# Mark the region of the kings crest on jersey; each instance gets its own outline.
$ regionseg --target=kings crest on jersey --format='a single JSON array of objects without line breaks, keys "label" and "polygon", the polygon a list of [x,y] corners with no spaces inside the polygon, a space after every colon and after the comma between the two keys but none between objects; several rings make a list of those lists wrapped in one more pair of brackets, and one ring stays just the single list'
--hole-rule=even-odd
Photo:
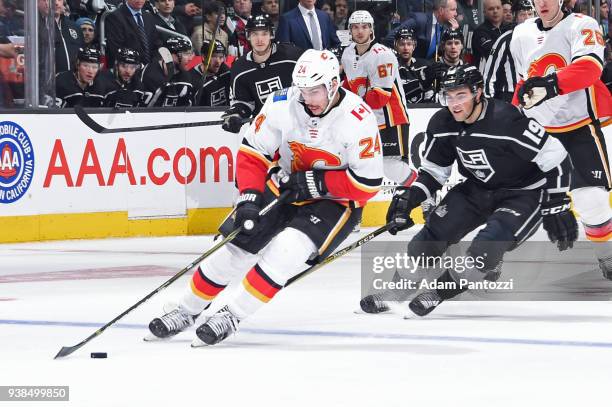
[{"label": "kings crest on jersey", "polygon": [[[537,76],[544,76],[559,71],[578,60],[587,60],[594,63],[585,69],[602,70],[605,42],[598,24],[593,18],[580,14],[568,13],[560,22],[550,29],[544,29],[539,18],[530,19],[515,27],[511,43],[511,52],[514,58],[517,72],[522,80]],[[612,114],[612,108],[609,91],[601,81],[597,80],[595,84],[583,90],[575,91],[544,101],[541,105],[525,110],[525,114],[538,120],[548,131],[555,132],[568,131],[585,125],[596,119],[602,119]],[[589,72],[583,74],[588,76]]]},{"label": "kings crest on jersey", "polygon": [[[356,95],[343,89],[339,89],[340,99],[338,104],[321,117],[309,115],[300,100],[300,91],[296,88],[289,88],[277,92],[269,98],[245,135],[239,153],[248,156],[249,165],[238,169],[237,177],[249,177],[248,183],[254,188],[262,191],[267,169],[277,165],[287,174],[298,171],[306,171],[312,169],[345,170],[346,177],[342,177],[343,182],[348,179],[347,188],[355,188],[368,194],[375,192],[380,188],[383,172],[379,137],[376,119],[371,109]],[[349,202],[353,205],[362,206],[367,199]],[[350,204],[347,199],[336,199],[340,202]]]}]

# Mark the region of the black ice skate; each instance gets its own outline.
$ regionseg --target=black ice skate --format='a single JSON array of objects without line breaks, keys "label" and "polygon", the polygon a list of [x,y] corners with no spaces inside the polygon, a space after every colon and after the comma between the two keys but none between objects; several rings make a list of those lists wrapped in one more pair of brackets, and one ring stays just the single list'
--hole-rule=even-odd
[{"label": "black ice skate", "polygon": [[421,317],[426,315],[433,311],[439,304],[443,302],[443,299],[436,290],[424,292],[418,295],[409,303],[409,307],[412,312]]},{"label": "black ice skate", "polygon": [[387,303],[380,294],[372,294],[367,296],[360,300],[360,308],[364,313],[375,314],[386,312],[390,310],[390,309]]},{"label": "black ice skate", "polygon": [[149,329],[152,336],[145,337],[145,341],[148,341],[158,339],[166,339],[176,335],[194,324],[198,315],[191,315],[179,306],[160,317],[152,320],[149,325]]},{"label": "black ice skate", "polygon": [[240,320],[225,306],[212,316],[203,324],[197,328],[196,333],[197,337],[202,343],[197,340],[192,343],[192,347],[197,347],[207,345],[214,345],[224,340],[237,331]]}]

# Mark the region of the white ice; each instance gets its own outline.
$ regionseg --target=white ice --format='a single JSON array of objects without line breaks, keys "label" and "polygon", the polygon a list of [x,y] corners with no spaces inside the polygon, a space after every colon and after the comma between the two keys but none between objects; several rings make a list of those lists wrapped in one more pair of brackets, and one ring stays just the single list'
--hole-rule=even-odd
[{"label": "white ice", "polygon": [[[193,329],[168,342],[146,343],[142,341],[149,320],[160,314],[164,303],[176,300],[187,286],[189,273],[70,356],[60,360],[52,359],[62,346],[73,346],[143,297],[201,254],[211,244],[211,236],[195,237],[145,238],[50,242],[0,245],[0,385],[70,385],[70,402],[49,404],[55,406],[335,406],[548,406],[609,405],[612,374],[612,302],[445,302],[428,318],[405,320],[398,315],[355,315],[360,295],[360,259],[358,251],[347,255],[283,291],[251,318],[243,322],[237,335],[215,347],[190,349]],[[108,352],[108,359],[90,359],[90,352]],[[38,403],[18,402],[15,406],[42,405]],[[602,277],[591,267],[593,279]],[[407,239],[414,231],[394,239]]]}]

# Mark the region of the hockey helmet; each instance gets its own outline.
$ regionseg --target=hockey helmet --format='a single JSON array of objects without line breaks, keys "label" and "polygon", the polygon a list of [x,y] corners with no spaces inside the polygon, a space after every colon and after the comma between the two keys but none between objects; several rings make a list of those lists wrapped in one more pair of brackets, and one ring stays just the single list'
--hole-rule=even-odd
[{"label": "hockey helmet", "polygon": [[394,38],[395,42],[402,40],[411,40],[415,42],[416,44],[416,37],[413,31],[407,28],[401,28],[395,32]]},{"label": "hockey helmet", "polygon": [[245,26],[245,30],[248,37],[249,32],[259,30],[268,30],[273,36],[273,23],[268,14],[263,14],[261,15],[254,16],[248,19]]},{"label": "hockey helmet", "polygon": [[[352,24],[369,24],[371,29],[371,36],[370,41],[374,41],[374,20],[372,16],[368,11],[364,10],[355,10],[350,16],[348,22],[348,28],[350,32]],[[352,35],[351,38],[352,40]]]},{"label": "hockey helmet", "polygon": [[120,48],[117,52],[117,57],[116,59],[117,63],[121,63],[132,64],[136,65],[140,64],[140,56],[138,52],[132,49],[128,48]]},{"label": "hockey helmet", "polygon": [[516,13],[516,12],[524,10],[529,11],[534,11],[533,3],[529,0],[518,0],[513,3],[512,7],[512,11]]},{"label": "hockey helmet", "polygon": [[441,40],[441,44],[445,44],[447,41],[452,40],[459,40],[463,45],[464,41],[464,38],[463,33],[459,30],[447,30],[442,33]]},{"label": "hockey helmet", "polygon": [[182,37],[170,37],[164,42],[164,46],[173,54],[176,54],[188,51],[192,51],[192,45],[190,41]]},{"label": "hockey helmet", "polygon": [[[335,55],[329,50],[320,50],[308,49],[300,56],[295,65],[292,75],[293,84],[299,88],[311,88],[320,85],[324,85],[328,93],[328,100],[331,101],[334,97],[340,84],[339,71],[339,62]],[[333,83],[336,79],[337,86],[334,90]],[[327,108],[323,114],[331,107],[329,103]]]},{"label": "hockey helmet", "polygon": [[476,95],[478,88],[482,88],[484,83],[482,73],[473,65],[466,64],[464,65],[452,66],[443,74],[440,84],[440,96],[439,100],[442,105],[446,106],[446,92],[450,90],[466,87],[470,88],[473,95]]},{"label": "hockey helmet", "polygon": [[338,46],[329,48],[327,49],[335,55],[339,62],[341,60],[343,52],[345,48],[341,45]]},{"label": "hockey helmet", "polygon": [[77,56],[77,60],[80,62],[100,63],[101,55],[100,51],[95,48],[86,47],[84,48],[79,48]]},{"label": "hockey helmet", "polygon": [[[214,49],[212,50],[212,54],[221,54],[226,55],[226,49],[224,45],[219,41],[215,39],[214,45]],[[211,40],[207,40],[209,39],[203,41],[201,49],[201,54],[203,58],[208,55],[209,49],[211,45]]]}]

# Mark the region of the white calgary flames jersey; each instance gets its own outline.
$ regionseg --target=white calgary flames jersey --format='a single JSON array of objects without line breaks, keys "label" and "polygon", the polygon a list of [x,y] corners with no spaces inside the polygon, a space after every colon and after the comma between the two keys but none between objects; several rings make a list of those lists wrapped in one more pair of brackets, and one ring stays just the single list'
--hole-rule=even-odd
[{"label": "white calgary flames jersey", "polygon": [[[532,18],[514,28],[510,47],[515,63],[517,72],[522,80],[537,76],[545,76],[556,71],[560,71],[579,58],[590,58],[597,64],[602,65],[605,43],[600,28],[594,19],[585,15],[571,13],[550,29],[540,30],[537,22],[538,18]],[[540,105],[523,111],[527,116],[535,119],[542,124],[551,132],[559,132],[568,131],[586,125],[594,119],[602,117],[597,105],[603,106],[602,98],[609,97],[594,86],[585,89],[574,91],[545,101]]]},{"label": "white calgary flames jersey", "polygon": [[[269,163],[276,160],[285,173],[315,169],[338,170],[346,170],[346,176],[350,182],[351,186],[368,193],[378,191],[383,175],[383,169],[380,139],[376,121],[374,114],[360,97],[341,88],[341,101],[322,117],[311,117],[300,102],[300,91],[293,87],[275,93],[269,97],[261,111],[245,134],[240,152]],[[328,185],[328,190],[334,189]]]},{"label": "white calgary flames jersey", "polygon": [[[351,44],[344,49],[341,61],[346,77],[345,87],[366,100],[373,109],[380,129],[409,123],[406,107],[406,100],[400,76],[397,58],[392,50],[381,44],[373,43],[363,55],[357,55],[355,42]],[[386,100],[383,106],[377,106],[370,100]],[[367,96],[367,92],[374,92]]]}]

